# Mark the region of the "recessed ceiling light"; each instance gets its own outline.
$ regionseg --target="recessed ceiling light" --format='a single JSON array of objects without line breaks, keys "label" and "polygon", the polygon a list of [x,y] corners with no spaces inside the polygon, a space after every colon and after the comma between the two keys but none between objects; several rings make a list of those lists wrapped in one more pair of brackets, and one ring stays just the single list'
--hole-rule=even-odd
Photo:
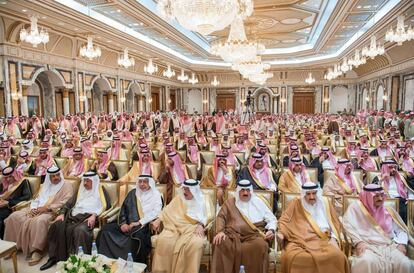
[{"label": "recessed ceiling light", "polygon": [[99,36],[96,38],[100,39],[103,37]]},{"label": "recessed ceiling light", "polygon": [[371,8],[371,5],[366,5],[365,4],[364,9],[368,9]]},{"label": "recessed ceiling light", "polygon": [[357,8],[360,9],[363,7],[360,5],[358,5]]},{"label": "recessed ceiling light", "polygon": [[111,40],[107,40],[108,44],[109,43],[113,42]]},{"label": "recessed ceiling light", "polygon": [[117,9],[117,12],[121,12],[121,10],[119,9]]},{"label": "recessed ceiling light", "polygon": [[0,1],[0,4],[7,4],[7,2],[5,1]]},{"label": "recessed ceiling light", "polygon": [[27,12],[27,10],[26,9],[22,9],[22,12]]},{"label": "recessed ceiling light", "polygon": [[66,24],[62,22],[60,22],[59,21],[58,25],[62,26]]},{"label": "recessed ceiling light", "polygon": [[140,25],[143,26],[145,24],[142,22],[140,22]]},{"label": "recessed ceiling light", "polygon": [[45,16],[40,17],[43,19],[47,19],[47,17]]},{"label": "recessed ceiling light", "polygon": [[80,30],[78,28],[74,28],[75,32],[76,31]]}]

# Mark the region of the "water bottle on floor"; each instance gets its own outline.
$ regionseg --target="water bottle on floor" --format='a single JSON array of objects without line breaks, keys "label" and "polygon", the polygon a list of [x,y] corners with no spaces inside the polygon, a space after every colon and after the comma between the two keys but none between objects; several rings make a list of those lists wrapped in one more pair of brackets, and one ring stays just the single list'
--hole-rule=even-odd
[{"label": "water bottle on floor", "polygon": [[95,242],[93,242],[92,247],[92,251],[91,252],[92,256],[97,256],[98,254],[98,252],[97,247]]},{"label": "water bottle on floor", "polygon": [[81,246],[79,246],[77,254],[79,256],[83,256],[84,254],[83,247]]},{"label": "water bottle on floor", "polygon": [[245,265],[241,265],[240,268],[240,269],[239,273],[246,273],[244,266]]},{"label": "water bottle on floor", "polygon": [[128,253],[127,264],[127,272],[129,273],[133,273],[133,261],[132,254],[130,253]]}]

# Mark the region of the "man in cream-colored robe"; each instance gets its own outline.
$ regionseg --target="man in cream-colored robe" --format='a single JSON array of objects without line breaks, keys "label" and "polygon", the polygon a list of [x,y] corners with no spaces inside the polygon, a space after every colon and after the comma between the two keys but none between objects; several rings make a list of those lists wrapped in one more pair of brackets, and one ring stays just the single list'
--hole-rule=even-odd
[{"label": "man in cream-colored robe", "polygon": [[413,261],[406,256],[407,246],[409,238],[408,229],[396,211],[390,207],[384,207],[385,193],[381,186],[373,184],[368,184],[360,194],[358,201],[351,203],[343,217],[343,225],[346,233],[356,251],[356,255],[352,258],[351,268],[353,273],[405,273],[414,272],[414,266]]},{"label": "man in cream-colored robe", "polygon": [[156,231],[162,221],[164,227],[157,239],[153,258],[152,269],[152,273],[195,273],[199,272],[200,263],[206,241],[204,233],[204,227],[214,218],[214,205],[212,201],[204,197],[200,189],[198,180],[187,179],[183,184],[178,195],[163,209],[158,218],[153,224],[153,227]]}]

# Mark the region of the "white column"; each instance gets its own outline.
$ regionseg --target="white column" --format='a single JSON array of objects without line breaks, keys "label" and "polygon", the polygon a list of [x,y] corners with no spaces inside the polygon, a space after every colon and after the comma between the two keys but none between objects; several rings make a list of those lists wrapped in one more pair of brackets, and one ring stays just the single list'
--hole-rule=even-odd
[{"label": "white column", "polygon": [[27,100],[28,90],[29,86],[22,86],[22,96],[20,100],[21,110],[21,114],[25,116],[28,116],[28,104]]},{"label": "white column", "polygon": [[114,111],[113,95],[112,91],[109,91],[108,96],[108,111],[109,113],[113,113]]},{"label": "white column", "polygon": [[63,92],[63,109],[64,115],[66,115],[70,114],[69,99],[69,91],[66,89],[64,89]]},{"label": "white column", "polygon": [[167,86],[165,88],[166,96],[165,94],[166,102],[166,109],[164,110],[169,111],[170,109],[171,104],[170,97],[170,88],[171,87]]},{"label": "white column", "polygon": [[152,99],[151,92],[151,85],[150,83],[146,83],[145,86],[146,105],[146,111],[150,112],[152,110],[152,106],[150,102],[150,99]]}]

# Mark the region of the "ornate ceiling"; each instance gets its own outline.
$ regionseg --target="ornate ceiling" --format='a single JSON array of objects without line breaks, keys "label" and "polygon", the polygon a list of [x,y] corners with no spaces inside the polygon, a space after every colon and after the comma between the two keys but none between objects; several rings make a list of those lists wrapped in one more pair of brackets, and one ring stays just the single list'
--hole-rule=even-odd
[{"label": "ornate ceiling", "polygon": [[[267,47],[263,59],[271,63],[274,69],[280,67],[296,67],[306,65],[321,68],[326,67],[345,55],[353,54],[353,49],[366,43],[373,32],[384,35],[387,25],[394,24],[396,16],[401,13],[406,14],[408,24],[414,22],[414,2],[410,0],[287,0],[254,0],[254,14],[245,21],[247,36],[261,40]],[[6,7],[3,11],[14,15],[18,14],[23,20],[27,21],[27,15],[32,13],[41,15],[39,23],[67,34],[84,38],[88,34],[93,33],[98,44],[120,51],[125,47],[131,48],[131,53],[139,56],[143,59],[153,58],[172,63],[177,66],[195,70],[214,71],[228,69],[229,65],[209,53],[210,42],[219,39],[225,39],[228,34],[228,28],[205,37],[182,28],[177,22],[167,22],[159,17],[156,11],[156,1],[150,0],[0,0],[1,8]]]}]

